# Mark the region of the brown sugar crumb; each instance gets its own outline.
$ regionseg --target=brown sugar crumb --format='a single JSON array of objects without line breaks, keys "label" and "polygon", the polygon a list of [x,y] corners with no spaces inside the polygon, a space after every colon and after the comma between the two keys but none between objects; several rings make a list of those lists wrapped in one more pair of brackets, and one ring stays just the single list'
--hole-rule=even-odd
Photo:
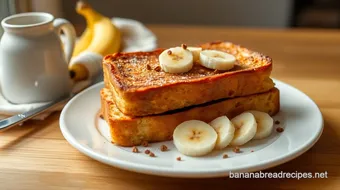
[{"label": "brown sugar crumb", "polygon": [[170,51],[169,49],[167,52],[168,55],[171,55],[172,53],[171,49]]},{"label": "brown sugar crumb", "polygon": [[185,51],[187,49],[187,45],[185,44],[181,44],[181,46]]},{"label": "brown sugar crumb", "polygon": [[229,155],[225,154],[223,155],[223,159],[225,159],[229,157],[227,156]]},{"label": "brown sugar crumb", "polygon": [[132,149],[133,154],[134,153],[138,153],[139,152],[138,148],[134,146]]},{"label": "brown sugar crumb", "polygon": [[155,157],[155,154],[152,152],[150,152],[149,156],[151,157]]},{"label": "brown sugar crumb", "polygon": [[251,150],[251,152],[254,152],[254,150]]},{"label": "brown sugar crumb", "polygon": [[156,66],[154,70],[158,72],[161,71],[161,67],[159,66],[157,66],[157,68]]},{"label": "brown sugar crumb", "polygon": [[104,119],[104,118],[103,114],[101,114],[98,116],[102,119]]},{"label": "brown sugar crumb", "polygon": [[181,161],[181,157],[177,157],[176,159],[177,161]]},{"label": "brown sugar crumb", "polygon": [[279,128],[276,128],[276,131],[280,133],[281,133],[285,130],[281,127],[277,127]]},{"label": "brown sugar crumb", "polygon": [[143,152],[146,154],[150,154],[150,150],[148,149],[147,149]]},{"label": "brown sugar crumb", "polygon": [[161,145],[160,150],[163,152],[168,150],[168,147],[165,145]]},{"label": "brown sugar crumb", "polygon": [[276,120],[278,121],[275,121],[275,124],[278,124],[276,125],[280,124],[280,121]]},{"label": "brown sugar crumb", "polygon": [[150,65],[148,63],[147,65],[147,70],[151,70],[152,69]]},{"label": "brown sugar crumb", "polygon": [[238,153],[240,153],[241,152],[239,147],[235,146],[237,147],[234,147],[233,152]]},{"label": "brown sugar crumb", "polygon": [[141,145],[144,147],[148,147],[148,142],[147,141],[143,141]]}]

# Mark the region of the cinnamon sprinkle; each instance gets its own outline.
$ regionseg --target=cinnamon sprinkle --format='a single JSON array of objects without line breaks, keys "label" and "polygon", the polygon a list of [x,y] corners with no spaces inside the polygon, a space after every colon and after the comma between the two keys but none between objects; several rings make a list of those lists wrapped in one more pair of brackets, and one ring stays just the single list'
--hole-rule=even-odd
[{"label": "cinnamon sprinkle", "polygon": [[157,66],[154,70],[158,72],[161,71],[161,67],[159,66]]}]

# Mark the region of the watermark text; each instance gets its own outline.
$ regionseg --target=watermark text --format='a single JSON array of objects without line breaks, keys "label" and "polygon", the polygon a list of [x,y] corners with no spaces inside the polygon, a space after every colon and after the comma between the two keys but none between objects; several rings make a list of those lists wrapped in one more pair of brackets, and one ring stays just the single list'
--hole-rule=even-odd
[{"label": "watermark text", "polygon": [[291,172],[282,172],[284,171],[278,172],[266,172],[258,171],[260,172],[248,173],[237,173],[229,172],[229,178],[266,178],[285,179],[304,179],[323,178],[328,178],[328,173],[327,171],[323,172],[314,172],[316,173],[308,172],[297,172],[299,171]]}]

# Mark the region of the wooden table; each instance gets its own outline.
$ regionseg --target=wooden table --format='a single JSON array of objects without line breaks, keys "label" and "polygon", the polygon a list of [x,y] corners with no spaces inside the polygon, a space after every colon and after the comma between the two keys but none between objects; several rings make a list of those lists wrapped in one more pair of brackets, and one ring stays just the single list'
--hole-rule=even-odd
[{"label": "wooden table", "polygon": [[32,121],[4,133],[0,134],[0,189],[112,189],[171,189],[206,188],[219,187],[223,189],[239,188],[268,187],[272,189],[330,189],[340,189],[340,32],[325,30],[271,30],[249,29],[234,29],[211,27],[159,26],[149,26],[158,37],[160,47],[168,47],[178,45],[182,43],[195,44],[217,40],[226,40],[238,43],[271,56],[274,60],[273,77],[288,83],[303,91],[315,101],[321,109],[325,122],[324,132],[317,144],[306,153],[292,161],[266,171],[275,172],[283,171],[290,172],[328,172],[328,179],[305,179],[301,180],[289,179],[231,179],[227,178],[209,179],[178,179],[152,176],[125,171],[99,163],[85,156],[69,145],[60,132],[58,119],[60,113],[55,113],[44,121]]}]

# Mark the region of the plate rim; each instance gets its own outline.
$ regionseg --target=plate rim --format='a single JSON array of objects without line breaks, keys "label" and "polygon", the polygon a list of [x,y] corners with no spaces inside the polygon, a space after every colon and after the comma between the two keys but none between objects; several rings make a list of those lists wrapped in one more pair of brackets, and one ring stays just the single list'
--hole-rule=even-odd
[{"label": "plate rim", "polygon": [[292,160],[296,158],[304,153],[312,147],[319,139],[322,134],[324,126],[324,122],[322,114],[319,108],[315,102],[307,95],[303,92],[296,88],[290,85],[279,80],[273,79],[275,83],[281,83],[299,92],[305,96],[308,100],[312,102],[316,109],[317,113],[320,117],[320,123],[315,125],[320,126],[316,134],[315,134],[307,140],[302,145],[286,154],[267,160],[262,163],[256,164],[249,164],[238,167],[237,166],[230,170],[223,169],[223,167],[206,170],[196,171],[198,170],[178,170],[171,168],[166,168],[145,164],[135,163],[123,160],[118,159],[113,157],[109,157],[94,151],[90,147],[86,147],[77,141],[68,129],[66,124],[65,117],[66,113],[69,108],[78,97],[82,96],[92,90],[104,86],[104,82],[102,82],[95,84],[83,91],[78,94],[74,97],[66,104],[61,113],[59,121],[61,131],[65,139],[75,148],[87,156],[93,159],[111,166],[130,171],[147,174],[154,175],[170,177],[195,178],[204,178],[219,177],[228,176],[230,172],[252,172],[266,169],[274,167],[282,164]]}]

